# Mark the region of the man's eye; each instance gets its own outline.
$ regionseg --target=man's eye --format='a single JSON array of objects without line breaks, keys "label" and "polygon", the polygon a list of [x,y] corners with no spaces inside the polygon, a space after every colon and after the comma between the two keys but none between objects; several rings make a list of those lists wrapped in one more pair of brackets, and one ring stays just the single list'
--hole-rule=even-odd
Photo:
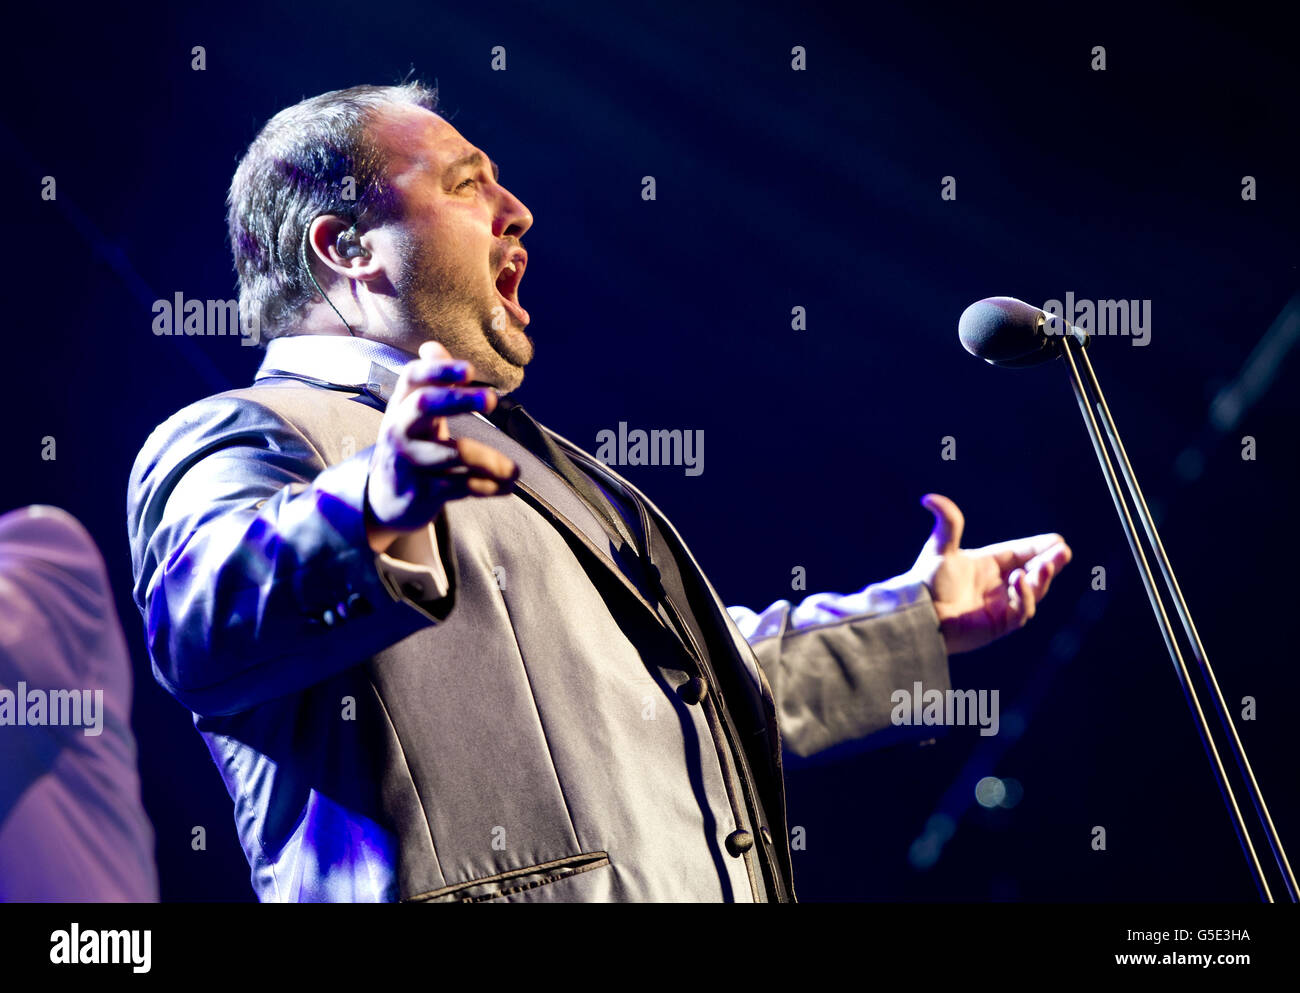
[{"label": "man's eye", "polygon": [[458,191],[472,184],[476,183],[476,179],[471,177],[458,184],[455,189]]}]

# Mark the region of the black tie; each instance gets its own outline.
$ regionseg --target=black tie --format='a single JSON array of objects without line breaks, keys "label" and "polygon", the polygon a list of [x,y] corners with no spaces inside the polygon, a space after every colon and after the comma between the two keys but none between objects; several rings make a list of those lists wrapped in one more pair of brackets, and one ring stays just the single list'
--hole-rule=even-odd
[{"label": "black tie", "polygon": [[495,425],[544,462],[565,480],[601,521],[602,525],[621,552],[636,554],[637,544],[631,534],[625,521],[603,493],[520,404],[505,396],[499,396],[496,407],[488,417]]}]

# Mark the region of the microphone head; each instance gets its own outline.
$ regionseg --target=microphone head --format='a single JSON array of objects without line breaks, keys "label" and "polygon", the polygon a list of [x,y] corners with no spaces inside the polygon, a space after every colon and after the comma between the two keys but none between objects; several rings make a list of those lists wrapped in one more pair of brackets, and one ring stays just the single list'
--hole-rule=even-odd
[{"label": "microphone head", "polygon": [[993,297],[976,302],[965,309],[959,320],[959,337],[964,348],[973,355],[994,365],[1008,367],[1024,367],[1052,360],[1060,354],[1060,336],[1044,334],[1044,326],[1047,316],[1041,309],[1012,297]]}]

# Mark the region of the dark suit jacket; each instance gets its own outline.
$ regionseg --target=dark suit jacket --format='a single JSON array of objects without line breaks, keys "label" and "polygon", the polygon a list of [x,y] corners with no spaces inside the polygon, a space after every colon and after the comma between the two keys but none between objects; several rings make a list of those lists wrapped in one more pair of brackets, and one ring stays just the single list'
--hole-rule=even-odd
[{"label": "dark suit jacket", "polygon": [[511,900],[525,901],[764,900],[793,897],[781,761],[782,747],[802,756],[890,728],[890,692],[914,685],[948,689],[947,660],[933,607],[921,583],[902,583],[808,606],[801,624],[788,601],[733,619],[668,521],[630,483],[563,439],[553,436],[606,488],[640,497],[712,600],[706,622],[724,647],[711,662],[732,690],[721,709],[693,653],[611,555],[609,539],[588,506],[545,465],[477,414],[451,418],[452,435],[476,437],[513,457],[522,470],[516,495],[452,502],[436,523],[441,568],[399,570],[369,550],[363,529],[364,487],[382,411],[362,392],[281,379],[201,400],[163,423],[147,441],[132,472],[128,514],[136,587],[156,677],[195,717],[233,798],[239,832],[262,899]]}]

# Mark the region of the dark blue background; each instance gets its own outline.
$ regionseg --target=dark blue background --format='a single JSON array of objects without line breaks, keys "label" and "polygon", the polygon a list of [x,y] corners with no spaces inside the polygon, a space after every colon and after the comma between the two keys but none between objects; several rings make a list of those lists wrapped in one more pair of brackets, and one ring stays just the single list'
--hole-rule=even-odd
[{"label": "dark blue background", "polygon": [[[215,5],[201,13],[133,5],[73,16],[48,7],[7,16],[9,97],[4,106],[8,371],[0,507],[56,503],[84,520],[104,549],[137,666],[135,720],[165,899],[250,899],[227,796],[188,715],[152,682],[133,603],[124,527],[125,477],[151,427],[194,398],[249,381],[262,353],[228,338],[155,338],[149,304],[157,297],[229,298],[236,293],[224,228],[224,196],[237,158],[269,115],[309,94],[362,82],[437,81],[452,123],[501,164],[503,180],[535,213],[523,298],[538,351],[519,396],[542,421],[590,449],[603,427],[704,429],[704,475],[646,466],[626,470],[676,522],[727,601],[759,608],[791,593],[791,567],[805,566],[810,590],[846,591],[907,569],[930,528],[918,496],[934,490],[955,498],[967,513],[967,546],[1045,530],[1065,533],[1076,555],[1025,632],[953,663],[956,686],[1001,690],[1003,734],[992,740],[959,728],[935,745],[846,756],[788,773],[790,822],[807,830],[795,877],[803,899],[1253,900],[1254,890],[1104,489],[1061,367],[1012,372],[985,367],[960,349],[954,329],[963,306],[986,295],[1151,299],[1151,345],[1102,338],[1092,353],[1229,702],[1255,696],[1260,719],[1239,726],[1284,837],[1300,847],[1296,792],[1293,493],[1299,376],[1294,355],[1228,437],[1203,433],[1209,406],[1299,287],[1295,153],[1297,73],[1292,34],[1257,13],[1212,22],[1190,14],[997,14],[698,2],[680,5],[350,4]],[[908,849],[938,809],[954,815],[955,832],[929,870],[912,867]],[[1015,809],[989,812],[974,804],[971,782],[985,773],[1016,778],[1025,792]],[[1189,481],[1172,469],[1178,452],[1202,439],[1206,472]],[[1110,568],[1106,593],[1088,588],[1093,565]],[[190,851],[192,826],[207,826],[208,851]],[[807,47],[808,71],[790,70],[791,46]],[[1091,826],[1107,827],[1108,851],[1090,850]],[[508,71],[490,71],[492,46],[507,47]],[[1257,461],[1239,458],[1240,435],[1257,438]],[[1258,202],[1240,200],[1245,174],[1258,178]],[[43,175],[57,177],[58,201],[40,200]],[[790,330],[792,306],[808,308],[808,330]],[[1088,69],[1095,44],[1107,47],[1107,71]],[[207,71],[190,70],[192,45],[206,46]],[[641,200],[641,176],[656,176],[658,200]],[[957,201],[939,199],[944,175],[957,177]],[[939,459],[943,436],[956,436],[958,460]],[[57,438],[57,460],[40,459],[45,435]]]}]

